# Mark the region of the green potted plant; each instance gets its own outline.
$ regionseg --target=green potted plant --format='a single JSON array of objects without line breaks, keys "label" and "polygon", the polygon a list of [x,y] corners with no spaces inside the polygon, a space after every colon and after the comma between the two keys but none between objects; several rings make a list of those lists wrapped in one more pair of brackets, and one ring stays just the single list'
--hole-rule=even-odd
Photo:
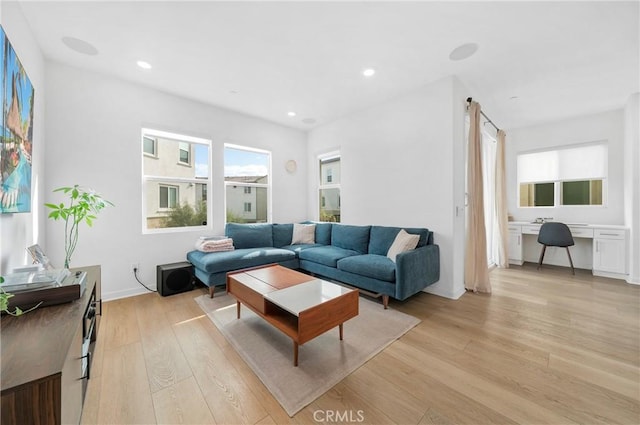
[{"label": "green potted plant", "polygon": [[62,203],[58,204],[44,203],[51,211],[48,217],[54,220],[63,220],[65,223],[65,257],[64,268],[69,268],[70,261],[78,242],[80,224],[84,222],[91,227],[99,212],[108,206],[113,206],[113,204],[91,189],[81,188],[78,184],[71,187],[59,187],[52,192],[61,192],[68,196],[68,204]]}]

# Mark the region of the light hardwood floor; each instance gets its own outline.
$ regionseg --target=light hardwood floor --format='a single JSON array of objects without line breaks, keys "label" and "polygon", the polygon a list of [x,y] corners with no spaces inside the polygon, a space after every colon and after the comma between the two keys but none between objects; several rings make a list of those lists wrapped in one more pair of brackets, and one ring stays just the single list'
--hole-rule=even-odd
[{"label": "light hardwood floor", "polygon": [[538,272],[533,264],[497,270],[491,272],[492,295],[467,293],[456,301],[422,293],[403,303],[392,300],[389,306],[422,319],[420,324],[291,419],[192,299],[207,290],[203,289],[167,297],[150,294],[104,303],[104,313],[81,423],[86,424],[182,423],[239,424],[304,424],[345,422],[391,424],[640,424],[640,288],[617,280],[593,277],[589,271],[577,270],[574,277],[567,268],[546,266]]}]

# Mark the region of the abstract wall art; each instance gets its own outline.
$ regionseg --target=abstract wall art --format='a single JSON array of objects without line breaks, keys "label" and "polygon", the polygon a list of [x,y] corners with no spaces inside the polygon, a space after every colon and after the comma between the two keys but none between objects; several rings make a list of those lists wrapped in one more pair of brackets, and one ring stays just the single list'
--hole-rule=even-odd
[{"label": "abstract wall art", "polygon": [[2,58],[0,72],[2,119],[0,130],[0,213],[31,212],[31,196],[33,132],[34,89],[3,28],[0,25],[0,54]]}]

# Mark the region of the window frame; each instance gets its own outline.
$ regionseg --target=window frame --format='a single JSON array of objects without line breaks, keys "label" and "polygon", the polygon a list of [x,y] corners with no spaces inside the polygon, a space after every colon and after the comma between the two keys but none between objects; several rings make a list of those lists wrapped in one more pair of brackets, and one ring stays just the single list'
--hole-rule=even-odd
[{"label": "window frame", "polygon": [[[210,196],[213,185],[212,160],[213,144],[211,139],[143,127],[141,131],[141,170],[142,202],[141,227],[143,235],[150,234],[173,233],[191,232],[214,229],[212,221],[213,214]],[[151,194],[147,193],[147,184],[157,182],[167,187],[175,184],[178,189],[176,193],[176,201],[179,202],[179,188],[181,184],[205,185],[207,196],[206,202],[207,210],[207,225],[172,227],[151,228],[147,226],[150,213],[147,209],[147,197]],[[189,152],[190,165],[178,161],[175,166],[186,166],[193,167],[193,144],[206,145],[208,152],[207,164],[208,168],[208,177],[204,178],[200,177],[186,178],[149,174],[145,174],[144,159],[153,157],[159,160],[157,138],[169,140],[179,143],[181,142],[188,143],[190,147]],[[152,156],[144,151],[144,137],[154,139],[156,155]],[[167,211],[172,208],[159,208],[158,211]],[[159,190],[157,196],[159,197]]]}]

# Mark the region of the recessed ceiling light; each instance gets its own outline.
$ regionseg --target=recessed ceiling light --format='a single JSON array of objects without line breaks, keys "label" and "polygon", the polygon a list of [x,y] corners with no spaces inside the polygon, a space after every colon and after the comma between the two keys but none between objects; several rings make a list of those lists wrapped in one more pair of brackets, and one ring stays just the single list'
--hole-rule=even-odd
[{"label": "recessed ceiling light", "polygon": [[145,61],[140,60],[136,62],[139,67],[143,69],[150,69],[153,67],[149,63]]},{"label": "recessed ceiling light", "polygon": [[451,52],[449,56],[450,60],[455,61],[466,59],[473,55],[478,49],[478,44],[474,43],[468,43],[461,45],[456,48]]},{"label": "recessed ceiling light", "polygon": [[367,77],[370,77],[374,75],[376,71],[374,69],[370,68],[363,70],[363,75]]},{"label": "recessed ceiling light", "polygon": [[286,114],[291,117],[297,116],[296,115],[296,113],[291,111]]},{"label": "recessed ceiling light", "polygon": [[83,40],[77,38],[71,37],[66,36],[61,39],[64,44],[69,48],[74,51],[79,53],[92,56],[98,54],[98,49],[91,44]]},{"label": "recessed ceiling light", "polygon": [[516,100],[520,97],[518,96],[512,96],[511,95],[510,100]]}]

